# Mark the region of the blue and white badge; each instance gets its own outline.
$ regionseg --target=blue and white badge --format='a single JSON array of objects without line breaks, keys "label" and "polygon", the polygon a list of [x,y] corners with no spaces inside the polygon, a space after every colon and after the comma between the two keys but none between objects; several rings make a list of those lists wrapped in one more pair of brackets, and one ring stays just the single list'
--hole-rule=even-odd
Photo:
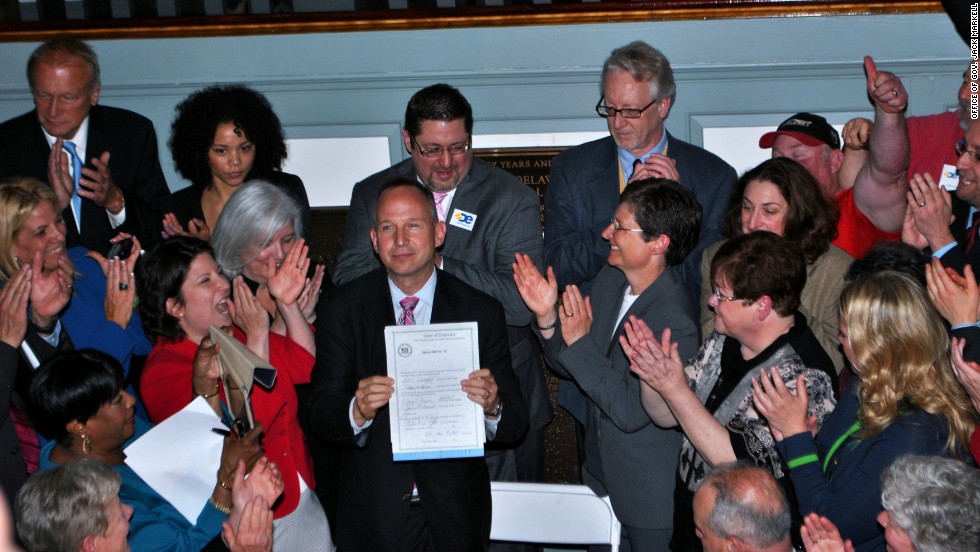
[{"label": "blue and white badge", "polygon": [[454,209],[452,215],[449,220],[449,224],[452,226],[458,227],[468,231],[472,231],[478,215],[457,209]]},{"label": "blue and white badge", "polygon": [[944,189],[950,192],[952,192],[956,190],[958,186],[959,180],[957,168],[955,166],[944,164],[938,186],[940,189]]}]

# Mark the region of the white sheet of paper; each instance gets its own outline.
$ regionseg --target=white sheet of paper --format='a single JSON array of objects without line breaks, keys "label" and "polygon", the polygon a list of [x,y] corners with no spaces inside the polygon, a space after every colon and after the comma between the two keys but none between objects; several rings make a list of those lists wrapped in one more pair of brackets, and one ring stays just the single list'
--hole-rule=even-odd
[{"label": "white sheet of paper", "polygon": [[484,456],[483,447],[486,440],[484,415],[480,406],[469,400],[461,387],[461,381],[480,368],[479,355],[478,327],[474,321],[469,323],[391,326],[385,328],[388,376],[395,380],[395,391],[389,403],[393,457],[395,461]]},{"label": "white sheet of paper", "polygon": [[126,448],[126,463],[148,484],[172,505],[193,525],[213,492],[215,481],[215,474],[219,468],[223,437],[211,431],[212,428],[225,428],[205,399],[198,397],[182,410],[160,423]]}]

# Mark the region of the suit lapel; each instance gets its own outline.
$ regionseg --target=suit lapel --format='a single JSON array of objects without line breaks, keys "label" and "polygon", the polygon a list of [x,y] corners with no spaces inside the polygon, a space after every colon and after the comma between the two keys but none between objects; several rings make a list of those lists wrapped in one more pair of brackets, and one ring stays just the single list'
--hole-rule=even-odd
[{"label": "suit lapel", "polygon": [[26,150],[33,156],[33,160],[30,166],[43,168],[41,172],[44,176],[39,179],[48,183],[47,172],[48,161],[51,149],[47,142],[37,117],[36,109],[32,114],[31,120],[32,128],[32,133],[34,145]]},{"label": "suit lapel", "polygon": [[[615,311],[611,312],[612,319],[608,325],[616,323],[615,330],[612,334],[607,351],[607,357],[619,343],[618,337],[625,334],[624,325],[632,314],[641,319],[660,297],[668,282],[674,280],[675,276],[672,267],[668,267],[635,301],[617,324],[615,318],[619,313],[628,283],[624,275],[622,285],[618,286],[619,300],[613,301],[616,306]],[[604,337],[610,335],[606,333]]]},{"label": "suit lapel", "polygon": [[593,165],[593,181],[599,184],[598,196],[600,200],[597,211],[613,213],[618,206],[620,193],[619,188],[619,179],[620,169],[618,148],[613,138],[609,137],[606,151],[603,155],[603,160]]},{"label": "suit lapel", "polygon": [[[485,168],[480,160],[474,159],[473,164],[470,171],[457,188],[453,196],[452,201],[446,208],[446,225],[447,229],[445,242],[440,252],[450,257],[460,257],[455,254],[461,252],[467,242],[466,237],[480,231],[480,225],[486,223],[487,218],[480,219],[481,211],[485,211],[489,204],[484,201],[484,190],[481,184],[485,176]],[[451,225],[452,216],[455,209],[468,212],[477,216],[477,221],[470,230]]]},{"label": "suit lapel", "polygon": [[[90,112],[88,134],[86,144],[86,159],[82,159],[84,167],[94,169],[91,160],[96,157],[100,157],[102,153],[108,149],[104,135],[100,130],[100,120],[98,106],[94,106]],[[90,200],[83,199],[82,204],[82,218],[83,222],[86,226],[87,235],[96,228],[93,221],[100,220],[97,217],[105,218],[104,210],[100,208]],[[106,235],[106,240],[110,237]]]},{"label": "suit lapel", "polygon": [[453,305],[459,302],[447,284],[445,273],[437,269],[436,285],[433,297],[432,313],[430,319],[431,324],[456,322],[458,317],[456,310]]},{"label": "suit lapel", "polygon": [[969,220],[970,206],[968,203],[961,200],[953,194],[952,197],[952,212],[954,219],[950,226],[951,232],[955,239],[965,247]]}]

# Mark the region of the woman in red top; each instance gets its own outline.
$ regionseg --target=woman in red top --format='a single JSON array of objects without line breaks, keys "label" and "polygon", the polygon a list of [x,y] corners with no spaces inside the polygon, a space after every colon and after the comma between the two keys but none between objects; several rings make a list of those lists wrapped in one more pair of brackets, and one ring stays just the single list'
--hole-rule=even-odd
[{"label": "woman in red top", "polygon": [[141,314],[147,336],[157,342],[146,362],[140,384],[141,394],[151,420],[158,423],[183,408],[198,396],[204,397],[220,416],[224,388],[218,377],[216,350],[208,335],[212,325],[229,330],[254,353],[269,360],[277,370],[276,383],[269,389],[253,384],[251,399],[255,419],[265,427],[263,442],[266,455],[280,466],[285,486],[283,496],[274,507],[274,550],[312,549],[333,550],[325,515],[311,488],[315,486],[311,460],[299,423],[295,385],[308,383],[314,360],[310,345],[314,339],[297,301],[303,289],[309,263],[307,247],[300,240],[280,266],[273,267],[268,287],[285,319],[287,337],[269,332],[270,318],[240,277],[230,283],[220,272],[208,244],[195,238],[176,236],[160,244],[142,259],[137,277]]}]

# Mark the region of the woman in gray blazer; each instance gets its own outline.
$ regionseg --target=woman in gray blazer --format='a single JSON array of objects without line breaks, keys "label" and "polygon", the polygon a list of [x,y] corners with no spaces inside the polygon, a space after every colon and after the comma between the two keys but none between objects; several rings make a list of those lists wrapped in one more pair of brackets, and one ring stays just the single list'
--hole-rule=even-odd
[{"label": "woman in gray blazer", "polygon": [[629,360],[618,343],[628,319],[641,319],[658,330],[672,327],[682,354],[692,356],[698,346],[697,311],[677,268],[697,243],[702,211],[693,193],[672,180],[649,179],[631,183],[623,193],[615,215],[601,235],[611,244],[608,265],[602,268],[593,282],[589,298],[583,298],[577,286],[568,285],[559,304],[558,284],[551,267],[544,278],[527,255],[519,255],[514,266],[516,286],[536,319],[535,323],[549,364],[557,373],[574,381],[588,398],[582,480],[600,496],[609,495],[632,551],[665,550],[673,520],[669,495],[680,445],[680,433],[655,426],[640,402],[640,382],[629,371]]}]

